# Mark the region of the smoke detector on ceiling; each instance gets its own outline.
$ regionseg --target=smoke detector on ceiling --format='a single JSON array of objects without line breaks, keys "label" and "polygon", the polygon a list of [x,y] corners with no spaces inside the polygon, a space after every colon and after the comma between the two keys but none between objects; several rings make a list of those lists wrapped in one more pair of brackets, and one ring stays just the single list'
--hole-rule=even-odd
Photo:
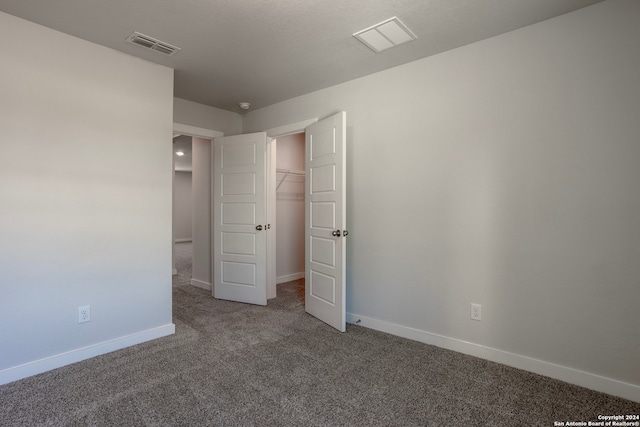
[{"label": "smoke detector on ceiling", "polygon": [[172,45],[149,36],[142,34],[138,32],[134,32],[125,40],[128,42],[145,48],[151,50],[161,53],[168,56],[172,56],[179,52],[181,48]]},{"label": "smoke detector on ceiling", "polygon": [[417,37],[409,28],[396,17],[392,17],[384,21],[353,34],[353,36],[375,52],[379,53],[385,50],[416,39]]},{"label": "smoke detector on ceiling", "polygon": [[250,103],[248,102],[240,102],[239,105],[240,108],[244,110],[248,110],[250,107]]}]

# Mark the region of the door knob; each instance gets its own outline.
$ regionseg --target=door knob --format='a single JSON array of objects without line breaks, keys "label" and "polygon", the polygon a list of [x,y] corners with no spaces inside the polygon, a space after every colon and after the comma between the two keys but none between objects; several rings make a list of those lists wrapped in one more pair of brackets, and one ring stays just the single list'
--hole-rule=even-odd
[{"label": "door knob", "polygon": [[343,236],[347,237],[346,236],[350,233],[346,230],[343,230]]},{"label": "door knob", "polygon": [[336,230],[332,232],[332,235],[336,237],[340,237],[341,233],[340,230]]},{"label": "door knob", "polygon": [[257,227],[256,225],[256,230],[260,231],[264,228],[263,227],[262,225],[258,225]]}]

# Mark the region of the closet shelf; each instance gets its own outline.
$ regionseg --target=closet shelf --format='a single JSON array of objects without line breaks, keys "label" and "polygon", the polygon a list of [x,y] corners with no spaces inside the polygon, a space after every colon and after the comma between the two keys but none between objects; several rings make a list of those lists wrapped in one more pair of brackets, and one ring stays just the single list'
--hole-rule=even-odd
[{"label": "closet shelf", "polygon": [[306,175],[305,171],[295,170],[283,169],[277,168],[276,170],[277,174],[281,174],[283,175],[278,184],[276,188],[276,192],[278,190],[284,181],[290,176],[300,176],[304,177]]},{"label": "closet shelf", "polygon": [[277,168],[276,171],[277,173],[281,173],[295,175],[302,175],[302,176],[306,175],[305,171],[297,170],[283,169]]}]

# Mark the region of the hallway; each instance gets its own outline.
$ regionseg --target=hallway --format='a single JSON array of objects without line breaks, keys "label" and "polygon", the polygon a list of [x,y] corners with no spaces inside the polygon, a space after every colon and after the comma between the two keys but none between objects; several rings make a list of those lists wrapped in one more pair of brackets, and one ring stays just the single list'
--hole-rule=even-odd
[{"label": "hallway", "polygon": [[173,276],[173,286],[185,286],[190,285],[190,281],[192,277],[192,266],[193,246],[192,242],[180,242],[175,244],[175,267],[177,271],[177,274]]}]

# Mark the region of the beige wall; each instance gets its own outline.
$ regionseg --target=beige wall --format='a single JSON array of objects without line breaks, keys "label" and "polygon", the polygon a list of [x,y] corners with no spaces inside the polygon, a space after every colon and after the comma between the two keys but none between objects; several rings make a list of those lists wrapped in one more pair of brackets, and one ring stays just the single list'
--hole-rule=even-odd
[{"label": "beige wall", "polygon": [[236,113],[201,104],[194,102],[178,98],[174,98],[174,103],[173,112],[174,110],[173,121],[176,123],[222,132],[227,136],[236,135],[242,133],[242,116]]},{"label": "beige wall", "polygon": [[[362,324],[496,360],[640,400],[640,372],[636,358],[640,351],[640,285],[640,191],[640,143],[640,86],[638,78],[640,67],[640,1],[608,1],[513,32],[254,111],[244,116],[244,132],[258,131],[346,110],[348,123],[347,174],[347,227],[350,232],[347,255],[347,310],[352,320],[363,319]],[[482,322],[470,321],[470,303],[482,303]]]},{"label": "beige wall", "polygon": [[[0,73],[0,123],[2,147],[0,158],[0,279],[2,290],[0,305],[0,379],[2,383],[173,332],[171,312],[171,246],[173,70],[163,67],[0,13],[0,37],[12,41],[5,46]],[[79,306],[90,305],[92,318],[90,323],[77,324]]]}]

